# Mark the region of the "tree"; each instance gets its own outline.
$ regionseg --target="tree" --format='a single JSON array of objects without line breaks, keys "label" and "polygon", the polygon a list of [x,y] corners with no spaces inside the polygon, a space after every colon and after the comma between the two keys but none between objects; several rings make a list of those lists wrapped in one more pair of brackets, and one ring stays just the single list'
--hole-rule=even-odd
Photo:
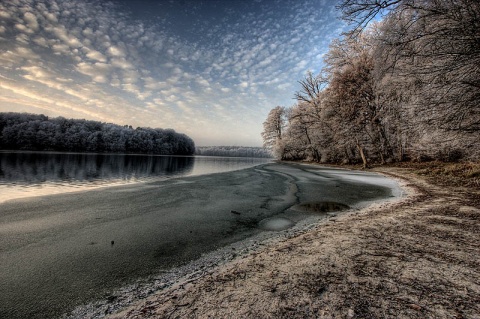
[{"label": "tree", "polygon": [[195,143],[186,135],[177,133],[173,130],[168,130],[145,128],[138,128],[134,130],[131,126],[121,126],[109,123],[102,123],[94,121],[67,119],[60,117],[50,119],[43,115],[38,115],[19,113],[0,113],[0,149],[21,150],[45,150],[87,152],[128,152],[172,155],[176,154],[183,155],[192,155],[195,150]]},{"label": "tree", "polygon": [[[300,83],[302,89],[294,94],[298,103],[288,110],[287,122],[282,126],[281,136],[274,128],[276,112],[272,111],[264,125],[264,141],[271,146],[281,140],[282,157],[339,162],[362,161],[365,168],[371,162],[402,161],[406,159],[436,159],[448,161],[480,158],[480,2],[471,0],[344,0],[339,7],[347,20],[353,23],[353,30],[333,41],[325,58],[325,66],[317,77],[310,72]],[[381,14],[383,20],[371,22]]]},{"label": "tree", "polygon": [[328,127],[328,123],[324,119],[323,111],[325,107],[324,102],[324,90],[329,82],[324,73],[315,76],[309,71],[303,80],[299,81],[302,90],[295,92],[295,97],[298,101],[297,105],[291,110],[289,121],[291,127],[290,134],[301,135],[306,141],[306,147],[305,151],[308,151],[316,162],[321,162],[321,157],[319,147],[327,138],[323,136],[325,132],[323,128]]},{"label": "tree", "polygon": [[282,139],[286,123],[286,112],[285,107],[277,106],[269,112],[266,120],[263,124],[264,129],[262,133],[261,132],[264,143],[264,147],[269,150],[271,150],[275,157],[280,159],[284,159],[284,145]]},{"label": "tree", "polygon": [[377,15],[384,13],[388,9],[390,9],[402,3],[406,4],[414,2],[407,0],[381,0],[383,1],[375,0],[344,0],[336,7],[342,11],[342,18],[355,26],[351,32],[356,35],[360,34]]},{"label": "tree", "polygon": [[[335,127],[336,134],[335,139],[347,149],[354,144],[363,163],[364,168],[368,166],[368,157],[366,152],[370,149],[383,163],[388,152],[386,136],[381,118],[381,105],[378,101],[373,75],[374,63],[372,55],[372,38],[367,34],[353,38],[346,37],[333,43],[325,60],[327,65],[326,69],[329,74],[329,84],[326,90],[326,94],[329,106],[333,114],[330,120]],[[346,156],[349,151],[345,151]]]},{"label": "tree", "polygon": [[215,156],[238,157],[266,158],[270,158],[272,157],[271,153],[264,148],[260,147],[254,147],[232,146],[205,146],[203,147],[197,147],[195,153],[196,155],[209,156]]},{"label": "tree", "polygon": [[396,82],[403,103],[397,106],[402,114],[414,114],[411,118],[415,123],[409,126],[415,128],[413,152],[420,153],[427,152],[432,156],[450,151],[458,153],[455,149],[459,147],[466,151],[465,156],[478,157],[480,135],[480,103],[480,2],[470,0],[411,0],[378,2],[373,0],[353,1],[346,0],[341,6],[345,18],[354,22],[357,30],[365,17],[374,17],[380,10],[388,9],[388,13],[380,25],[379,33],[377,37],[376,62],[378,82],[382,81],[384,85],[389,85],[387,80]]}]

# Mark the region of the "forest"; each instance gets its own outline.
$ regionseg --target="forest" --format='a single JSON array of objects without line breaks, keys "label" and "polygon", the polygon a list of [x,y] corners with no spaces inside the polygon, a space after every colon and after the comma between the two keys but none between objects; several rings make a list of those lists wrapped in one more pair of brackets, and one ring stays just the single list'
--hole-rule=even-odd
[{"label": "forest", "polygon": [[201,147],[196,147],[195,155],[208,156],[236,157],[243,157],[266,158],[271,158],[272,154],[264,148],[260,147],[254,147],[232,146],[203,146]]},{"label": "forest", "polygon": [[300,82],[301,90],[292,93],[297,103],[290,107],[278,106],[272,109],[263,125],[264,146],[272,151],[277,159],[306,160],[327,163],[362,163],[365,168],[372,163],[439,160],[444,161],[480,160],[480,2],[471,0],[343,0],[339,6],[345,20],[351,23],[351,30],[332,42],[319,74],[308,73]]},{"label": "forest", "polygon": [[195,150],[195,145],[192,139],[171,129],[157,129],[138,127],[134,129],[130,126],[124,126],[81,119],[67,119],[62,117],[50,118],[44,115],[21,113],[0,113],[0,150],[19,150],[85,152],[114,153],[154,154],[163,155],[192,155]]}]

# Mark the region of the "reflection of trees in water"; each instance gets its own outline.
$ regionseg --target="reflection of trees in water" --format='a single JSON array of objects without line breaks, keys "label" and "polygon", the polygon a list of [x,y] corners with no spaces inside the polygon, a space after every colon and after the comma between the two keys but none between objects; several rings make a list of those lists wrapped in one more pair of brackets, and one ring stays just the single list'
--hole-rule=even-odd
[{"label": "reflection of trees in water", "polygon": [[194,157],[179,157],[132,155],[83,154],[64,154],[42,153],[0,153],[0,183],[40,183],[52,181],[87,181],[120,179],[125,180],[146,178],[156,176],[165,176],[182,174],[187,174],[193,169]]}]

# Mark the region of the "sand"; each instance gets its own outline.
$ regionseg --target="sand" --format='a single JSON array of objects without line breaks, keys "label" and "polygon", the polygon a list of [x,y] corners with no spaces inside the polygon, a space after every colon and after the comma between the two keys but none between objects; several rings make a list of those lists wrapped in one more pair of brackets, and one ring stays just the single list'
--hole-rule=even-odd
[{"label": "sand", "polygon": [[397,179],[408,193],[401,201],[374,204],[359,211],[331,217],[309,229],[293,233],[237,255],[232,261],[182,278],[172,285],[158,291],[146,298],[113,313],[107,308],[108,318],[327,318],[480,318],[480,191],[474,188],[435,186],[407,169],[395,168],[381,168],[376,171]]}]

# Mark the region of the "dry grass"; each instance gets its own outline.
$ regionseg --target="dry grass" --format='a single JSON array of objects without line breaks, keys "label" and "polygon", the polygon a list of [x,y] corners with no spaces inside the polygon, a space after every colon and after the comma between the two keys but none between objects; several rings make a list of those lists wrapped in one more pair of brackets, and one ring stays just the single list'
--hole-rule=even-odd
[{"label": "dry grass", "polygon": [[[460,187],[471,187],[480,188],[480,162],[463,162],[455,163],[436,161],[432,161],[430,162],[403,162],[383,165],[373,164],[372,167],[373,170],[390,169],[405,169],[412,173],[425,177],[430,183],[437,185]],[[362,170],[362,165],[342,165],[341,167],[352,169]],[[337,167],[335,164],[331,166]]]},{"label": "dry grass", "polygon": [[395,164],[396,167],[409,168],[415,173],[427,177],[433,184],[441,185],[471,187],[480,187],[480,163],[476,162],[453,163],[437,162],[413,163],[405,163]]}]

